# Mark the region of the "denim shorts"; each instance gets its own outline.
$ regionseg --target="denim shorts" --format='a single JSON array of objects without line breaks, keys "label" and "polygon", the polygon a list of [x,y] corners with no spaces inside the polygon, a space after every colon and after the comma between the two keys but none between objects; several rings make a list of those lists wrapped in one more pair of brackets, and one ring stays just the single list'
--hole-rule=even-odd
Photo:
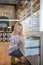
[{"label": "denim shorts", "polygon": [[20,50],[19,49],[18,49],[14,51],[9,54],[11,56],[20,57],[24,55],[20,52]]}]

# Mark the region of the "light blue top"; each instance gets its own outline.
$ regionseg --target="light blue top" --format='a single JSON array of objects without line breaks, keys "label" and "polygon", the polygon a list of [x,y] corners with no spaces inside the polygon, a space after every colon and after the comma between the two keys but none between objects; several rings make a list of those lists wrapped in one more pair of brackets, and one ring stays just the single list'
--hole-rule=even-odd
[{"label": "light blue top", "polygon": [[16,50],[19,49],[18,42],[19,44],[20,39],[20,35],[11,35],[10,40],[10,45],[8,51],[9,49],[9,53],[11,53],[11,52]]}]

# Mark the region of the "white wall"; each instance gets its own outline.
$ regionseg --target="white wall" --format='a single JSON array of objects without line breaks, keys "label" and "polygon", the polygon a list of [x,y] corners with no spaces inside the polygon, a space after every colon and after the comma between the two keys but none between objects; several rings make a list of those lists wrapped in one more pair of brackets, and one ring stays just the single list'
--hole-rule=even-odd
[{"label": "white wall", "polygon": [[40,25],[41,37],[41,65],[43,65],[43,0],[40,0]]},{"label": "white wall", "polygon": [[40,31],[43,31],[43,0],[40,0]]}]

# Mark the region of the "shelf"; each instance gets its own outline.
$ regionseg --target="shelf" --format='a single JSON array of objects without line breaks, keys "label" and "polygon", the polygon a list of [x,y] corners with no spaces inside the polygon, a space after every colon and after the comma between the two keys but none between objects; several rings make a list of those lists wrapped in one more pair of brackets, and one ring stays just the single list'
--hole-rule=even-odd
[{"label": "shelf", "polygon": [[[40,37],[40,24],[39,25],[40,17],[39,16],[40,16],[39,11],[40,10],[40,0],[33,0],[33,3],[31,2],[31,4],[29,6],[27,6],[27,8],[25,9],[25,11],[22,12],[22,19],[21,20],[22,20],[22,22],[24,22],[24,24],[26,24],[25,27],[28,25],[28,28],[26,29],[26,28],[25,28],[25,31],[24,34],[26,34],[27,37],[33,36],[32,37]],[[26,32],[27,29],[29,29],[28,33]],[[26,24],[27,22],[29,22],[29,24]],[[27,34],[30,32],[30,35]],[[27,18],[30,18],[27,20]],[[32,5],[31,4],[32,4]],[[30,29],[29,28],[30,28]]]},{"label": "shelf", "polygon": [[34,7],[38,5],[39,3],[40,5],[40,0],[35,0],[35,2],[31,5]]},{"label": "shelf", "polygon": [[33,14],[34,13],[40,9],[40,4],[38,5],[34,8],[32,10]]},{"label": "shelf", "polygon": [[31,8],[31,3],[29,3],[26,8],[29,9],[27,8]]},{"label": "shelf", "polygon": [[28,10],[23,14],[22,14],[20,18],[23,20],[24,20],[28,17],[31,16],[31,11],[28,11]]},{"label": "shelf", "polygon": [[31,3],[29,3],[25,9],[21,12],[21,16],[20,19],[24,20],[28,17],[31,16]]},{"label": "shelf", "polygon": [[32,5],[38,0],[31,0],[31,5]]},{"label": "shelf", "polygon": [[22,11],[22,15],[23,17],[32,10],[31,9],[31,8],[26,9],[23,13]]},{"label": "shelf", "polygon": [[37,31],[38,32],[31,32],[31,36],[34,37],[40,37],[41,35],[41,33]]},{"label": "shelf", "polygon": [[[32,0],[31,2],[30,1],[26,8],[22,11],[22,15],[21,16],[22,19],[25,19],[26,15],[27,17],[31,16],[33,14],[40,9],[40,0]],[[31,14],[29,14],[31,12]],[[32,3],[33,3],[33,4]],[[31,4],[32,4],[32,5]]]},{"label": "shelf", "polygon": [[25,13],[27,9],[31,8],[31,3],[29,2],[27,6],[22,12],[23,15]]},{"label": "shelf", "polygon": [[40,10],[37,11],[31,15],[39,15],[40,17],[39,12],[40,14]]},{"label": "shelf", "polygon": [[27,11],[28,14],[31,10],[31,8],[28,8]]},{"label": "shelf", "polygon": [[23,20],[27,19],[26,18],[31,16],[31,12],[27,13],[22,19]]},{"label": "shelf", "polygon": [[32,14],[39,10],[40,8],[40,0],[34,0],[36,1],[32,0],[34,2],[32,3],[31,1],[31,6]]}]

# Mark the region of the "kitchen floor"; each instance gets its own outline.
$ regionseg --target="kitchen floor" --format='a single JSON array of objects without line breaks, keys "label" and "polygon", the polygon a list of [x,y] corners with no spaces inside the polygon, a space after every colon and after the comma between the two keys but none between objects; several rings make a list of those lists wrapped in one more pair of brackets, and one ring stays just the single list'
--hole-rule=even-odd
[{"label": "kitchen floor", "polygon": [[30,63],[26,58],[26,60],[24,64],[23,63],[11,64],[11,58],[8,54],[8,48],[10,43],[8,42],[0,42],[0,65],[32,65]]}]

